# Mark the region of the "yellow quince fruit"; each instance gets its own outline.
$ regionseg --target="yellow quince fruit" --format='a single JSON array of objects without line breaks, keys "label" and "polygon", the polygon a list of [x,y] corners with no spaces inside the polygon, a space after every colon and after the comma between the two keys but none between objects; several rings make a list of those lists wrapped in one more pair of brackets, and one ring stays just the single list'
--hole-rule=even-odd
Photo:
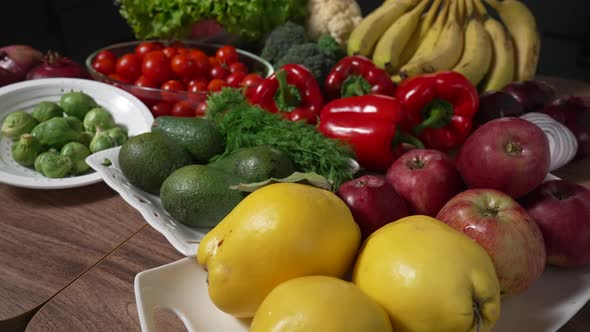
[{"label": "yellow quince fruit", "polygon": [[211,300],[220,310],[237,317],[253,317],[260,304],[273,288],[285,281],[301,276],[318,275],[341,277],[351,268],[360,243],[360,231],[345,203],[332,192],[307,185],[292,183],[279,183],[266,186],[253,192],[238,204],[221,222],[204,237],[199,246],[197,257],[199,264],[208,270],[208,289]]},{"label": "yellow quince fruit", "polygon": [[383,308],[372,300],[352,283],[337,278],[322,276],[307,276],[289,280],[274,288],[262,303],[253,319],[249,332],[309,332],[313,331],[330,332],[391,332],[392,330],[388,315]]},{"label": "yellow quince fruit", "polygon": [[383,306],[391,318],[393,330],[397,332],[482,332],[491,331],[500,315],[500,287],[491,258],[476,242],[440,221],[427,216],[418,215],[404,218],[384,226],[369,236],[360,252],[353,271],[353,282],[372,299]]}]

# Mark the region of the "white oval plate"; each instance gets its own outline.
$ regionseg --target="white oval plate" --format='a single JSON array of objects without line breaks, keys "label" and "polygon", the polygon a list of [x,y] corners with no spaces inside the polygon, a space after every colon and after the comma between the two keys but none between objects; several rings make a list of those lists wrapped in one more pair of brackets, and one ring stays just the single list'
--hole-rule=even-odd
[{"label": "white oval plate", "polygon": [[[148,108],[138,99],[125,91],[110,85],[91,80],[67,78],[50,78],[20,82],[0,88],[0,124],[9,113],[19,110],[31,112],[33,107],[41,101],[58,101],[62,94],[71,91],[81,91],[93,97],[97,103],[112,113],[116,123],[127,128],[130,137],[150,130],[153,118]],[[38,189],[59,189],[83,186],[102,181],[100,175],[94,172],[88,174],[57,179],[47,178],[32,169],[21,166],[13,160],[11,153],[12,140],[5,137],[0,137],[0,182],[19,187]]]},{"label": "white oval plate", "polygon": [[[114,148],[101,151],[87,157],[86,161],[90,167],[94,169],[100,177],[102,177],[105,183],[118,193],[127,203],[140,212],[149,225],[166,237],[172,246],[182,254],[186,256],[196,255],[199,242],[210,229],[199,229],[189,227],[175,220],[167,213],[163,207],[159,197],[145,192],[130,184],[121,171],[118,161],[119,147]],[[113,165],[107,166],[103,165],[104,159],[109,159]]]},{"label": "white oval plate", "polygon": [[[156,332],[154,309],[166,309],[179,317],[189,332],[247,332],[251,320],[239,320],[217,309],[209,298],[206,280],[207,272],[200,267],[193,256],[169,264],[141,272],[135,278],[135,294],[141,328],[143,332]],[[561,269],[548,267],[540,279],[531,286],[525,293],[503,299],[501,305],[501,316],[493,331],[498,332],[555,332],[576,314],[590,299],[590,266],[579,269]]]}]

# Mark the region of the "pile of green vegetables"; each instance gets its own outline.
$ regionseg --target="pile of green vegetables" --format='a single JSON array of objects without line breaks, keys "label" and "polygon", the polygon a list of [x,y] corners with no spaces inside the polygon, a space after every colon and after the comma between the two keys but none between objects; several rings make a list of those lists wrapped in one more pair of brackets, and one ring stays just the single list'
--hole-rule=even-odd
[{"label": "pile of green vegetables", "polygon": [[202,20],[216,20],[230,33],[252,40],[261,38],[265,34],[274,28],[290,19],[295,20],[302,20],[306,15],[306,8],[307,0],[275,0],[271,1],[265,0],[115,0],[120,6],[120,13],[132,29],[137,39],[160,38],[182,38],[188,35],[193,24]]},{"label": "pile of green vegetables", "polygon": [[337,42],[334,38],[328,35],[322,36],[316,41],[311,40],[307,37],[304,26],[291,22],[286,23],[272,30],[266,39],[260,55],[269,62],[277,69],[287,64],[299,64],[304,66],[310,70],[321,85],[330,71],[339,60],[346,56],[346,52]]},{"label": "pile of green vegetables", "polygon": [[85,161],[86,157],[93,153],[123,144],[127,139],[127,133],[124,128],[117,126],[111,113],[96,103],[92,97],[82,92],[71,91],[62,95],[58,103],[47,101],[41,102],[35,106],[32,112],[18,111],[11,113],[4,119],[1,129],[2,135],[14,141],[11,150],[13,159],[19,164],[26,167],[33,167],[38,172],[49,178],[61,178],[71,175],[79,175],[87,171],[89,167]]}]

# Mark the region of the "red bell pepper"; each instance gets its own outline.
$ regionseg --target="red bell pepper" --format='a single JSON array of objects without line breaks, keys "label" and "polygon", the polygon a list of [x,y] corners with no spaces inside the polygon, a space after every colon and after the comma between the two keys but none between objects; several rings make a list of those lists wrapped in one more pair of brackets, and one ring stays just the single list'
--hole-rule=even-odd
[{"label": "red bell pepper", "polygon": [[382,69],[376,67],[372,61],[367,58],[362,56],[355,55],[353,56],[348,56],[340,60],[334,67],[327,77],[324,84],[324,90],[327,96],[331,100],[342,97],[359,96],[369,94],[380,94],[393,96],[395,89],[395,85],[387,73]]},{"label": "red bell pepper", "polygon": [[405,151],[401,143],[409,143],[419,148],[423,148],[422,144],[418,139],[402,132],[399,127],[405,121],[405,113],[400,103],[393,97],[381,95],[365,95],[338,99],[326,104],[320,114],[319,130],[327,137],[341,140],[350,144],[360,165],[368,170],[379,171],[385,171]]},{"label": "red bell pepper", "polygon": [[462,75],[455,72],[449,71],[412,77],[403,81],[398,85],[395,96],[403,105],[407,113],[407,127],[412,128],[413,132],[422,140],[427,148],[446,150],[460,146],[468,137],[472,129],[472,120],[479,107],[479,97],[477,89]]},{"label": "red bell pepper", "polygon": [[280,112],[285,118],[291,121],[297,121],[304,120],[308,123],[313,124],[317,123],[317,117],[324,103],[322,92],[314,76],[308,69],[303,66],[295,64],[289,64],[282,67],[269,77],[264,80],[256,89],[251,99],[252,103],[260,106],[267,111],[274,113]]}]

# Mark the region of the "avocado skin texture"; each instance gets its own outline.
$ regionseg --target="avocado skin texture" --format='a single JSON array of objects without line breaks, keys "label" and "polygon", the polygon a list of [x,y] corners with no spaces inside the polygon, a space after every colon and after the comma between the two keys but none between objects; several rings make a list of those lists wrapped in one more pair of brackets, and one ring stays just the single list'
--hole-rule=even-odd
[{"label": "avocado skin texture", "polygon": [[196,163],[205,164],[214,156],[221,154],[224,150],[225,145],[224,138],[211,121],[203,118],[191,117],[159,116],[152,124],[152,132],[159,132],[164,134],[175,140],[191,154]]},{"label": "avocado skin texture", "polygon": [[174,219],[190,227],[209,228],[214,227],[248,194],[238,190],[230,189],[230,186],[245,182],[244,180],[236,176],[205,165],[190,165],[178,169],[165,180],[161,188],[161,200],[164,208]]},{"label": "avocado skin texture", "polygon": [[152,133],[148,132],[133,137],[123,144],[119,152],[118,160],[123,173],[130,183],[139,188],[151,194],[158,195],[162,184],[167,177],[176,170],[184,166],[192,164],[193,161],[189,153],[176,142],[167,136],[160,133]]},{"label": "avocado skin texture", "polygon": [[216,160],[209,164],[210,167],[217,168],[229,173],[242,177],[250,183],[265,181],[270,178],[283,178],[292,174],[295,170],[294,164],[287,154],[281,150],[270,146],[257,146],[255,147],[238,149],[227,156]]}]

